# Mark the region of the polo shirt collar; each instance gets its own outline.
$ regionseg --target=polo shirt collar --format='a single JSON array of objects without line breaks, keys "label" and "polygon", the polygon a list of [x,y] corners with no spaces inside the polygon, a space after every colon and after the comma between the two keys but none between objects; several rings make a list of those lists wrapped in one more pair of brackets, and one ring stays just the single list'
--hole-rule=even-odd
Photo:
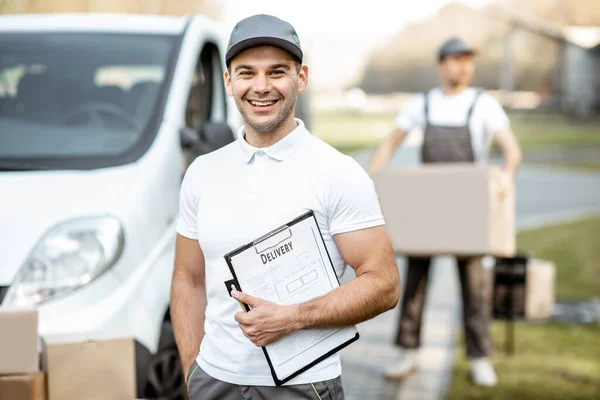
[{"label": "polo shirt collar", "polygon": [[249,163],[257,152],[263,152],[275,160],[282,161],[291,155],[300,145],[303,139],[308,133],[303,122],[301,120],[296,118],[295,120],[298,125],[295,129],[279,141],[268,147],[258,148],[251,145],[245,140],[244,125],[238,131],[238,142],[240,143],[245,162]]}]

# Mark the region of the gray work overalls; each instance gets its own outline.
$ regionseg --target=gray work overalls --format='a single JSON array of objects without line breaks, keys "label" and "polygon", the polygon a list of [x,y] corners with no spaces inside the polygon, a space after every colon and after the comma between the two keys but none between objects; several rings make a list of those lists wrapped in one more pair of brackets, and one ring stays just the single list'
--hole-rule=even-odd
[{"label": "gray work overalls", "polygon": [[[463,308],[463,318],[467,355],[470,359],[488,356],[491,350],[491,341],[489,335],[489,296],[480,257],[457,258],[457,262],[460,278]],[[475,161],[469,124],[472,113],[480,93],[478,91],[466,117],[466,123],[461,126],[445,126],[430,124],[429,119],[428,93],[425,94],[425,119],[424,140],[422,150],[422,163],[428,163],[471,162]],[[405,348],[420,348],[420,335],[422,315],[431,257],[408,257],[407,281],[402,300],[402,306],[396,340],[396,344]]]}]

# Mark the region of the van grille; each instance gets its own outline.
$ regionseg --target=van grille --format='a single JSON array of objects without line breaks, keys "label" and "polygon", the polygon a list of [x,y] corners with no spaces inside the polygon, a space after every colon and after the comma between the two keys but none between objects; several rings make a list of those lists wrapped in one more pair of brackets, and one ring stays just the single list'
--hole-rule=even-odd
[{"label": "van grille", "polygon": [[9,287],[7,286],[0,286],[0,304],[2,304],[2,302],[5,296],[8,291]]}]

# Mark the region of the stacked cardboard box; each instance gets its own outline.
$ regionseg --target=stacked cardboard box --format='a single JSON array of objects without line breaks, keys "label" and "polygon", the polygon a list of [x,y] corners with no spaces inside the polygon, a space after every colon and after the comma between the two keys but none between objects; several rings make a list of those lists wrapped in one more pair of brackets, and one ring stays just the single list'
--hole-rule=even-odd
[{"label": "stacked cardboard box", "polygon": [[371,173],[395,251],[400,254],[420,256],[451,254],[458,255],[479,255],[512,256],[515,252],[516,243],[515,224],[515,203],[514,188],[510,186],[504,197],[499,196],[499,188],[502,171],[497,167],[457,163],[449,164],[426,165],[408,168],[389,168]]},{"label": "stacked cardboard box", "polygon": [[552,316],[555,299],[555,284],[556,266],[551,261],[518,257],[502,258],[496,261],[493,297],[493,314],[496,319],[505,319],[509,317],[511,308],[514,318],[532,320],[546,319]]},{"label": "stacked cardboard box", "polygon": [[533,259],[528,262],[527,268],[525,308],[525,318],[530,319],[541,319],[551,317],[554,308],[555,294],[555,282],[556,268],[555,264],[550,261],[537,259]]},{"label": "stacked cardboard box", "polygon": [[99,400],[131,400],[136,398],[135,364],[134,345],[133,340],[129,338],[105,337],[98,336],[91,338],[87,336],[62,335],[64,336],[47,336],[43,338],[43,365],[48,377],[48,400],[74,399]]},{"label": "stacked cardboard box", "polygon": [[[0,308],[0,400],[64,400],[69,399],[110,400],[131,400],[136,398],[136,382],[134,344],[133,339],[116,335],[45,336],[40,338],[38,334],[38,315],[36,310],[20,310]],[[40,372],[40,353],[41,349],[43,368]],[[42,348],[37,347],[41,340]]]},{"label": "stacked cardboard box", "polygon": [[45,374],[39,371],[38,373],[25,375],[21,374],[0,376],[0,400],[46,400],[46,389]]},{"label": "stacked cardboard box", "polygon": [[45,374],[39,370],[38,344],[38,316],[36,310],[6,309],[0,309],[0,400],[46,400],[45,381]]}]

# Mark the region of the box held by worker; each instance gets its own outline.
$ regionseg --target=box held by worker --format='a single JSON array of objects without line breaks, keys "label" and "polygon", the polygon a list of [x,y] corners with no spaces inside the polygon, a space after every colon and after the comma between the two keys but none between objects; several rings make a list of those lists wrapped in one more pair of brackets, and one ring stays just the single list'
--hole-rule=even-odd
[{"label": "box held by worker", "polygon": [[416,167],[389,168],[371,172],[395,252],[406,256],[455,255],[469,256],[477,255],[510,256],[514,254],[516,244],[515,221],[515,194],[514,185],[510,182],[504,196],[499,196],[499,189],[503,172],[499,167],[459,163],[429,164]]}]

